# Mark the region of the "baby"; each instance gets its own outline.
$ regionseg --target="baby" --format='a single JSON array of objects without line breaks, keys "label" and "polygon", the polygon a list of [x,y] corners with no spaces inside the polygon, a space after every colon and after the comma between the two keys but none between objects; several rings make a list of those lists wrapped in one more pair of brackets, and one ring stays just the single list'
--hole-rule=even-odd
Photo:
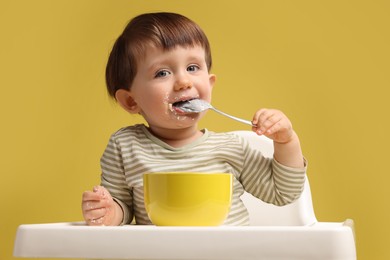
[{"label": "baby", "polygon": [[284,205],[292,202],[300,196],[305,182],[306,163],[302,153],[298,136],[293,129],[290,121],[281,111],[273,109],[260,109],[254,113],[252,130],[259,135],[265,135],[274,141],[274,158],[266,158],[259,152],[250,148],[245,140],[231,133],[215,133],[206,129],[198,130],[198,122],[206,113],[187,113],[174,107],[179,102],[198,98],[210,102],[216,76],[210,73],[212,62],[210,46],[207,37],[198,25],[186,17],[173,13],[146,13],[133,18],[116,41],[110,54],[106,70],[106,81],[108,92],[129,114],[141,114],[148,125],[139,124],[122,128],[112,135],[101,159],[101,185],[83,193],[82,202],[83,217],[88,225],[119,225],[128,224],[134,219],[136,224],[152,224],[145,210],[143,198],[143,174],[150,172],[224,172],[234,174],[232,205],[224,225],[249,225],[248,213],[240,197],[245,190],[263,201],[277,205]]}]

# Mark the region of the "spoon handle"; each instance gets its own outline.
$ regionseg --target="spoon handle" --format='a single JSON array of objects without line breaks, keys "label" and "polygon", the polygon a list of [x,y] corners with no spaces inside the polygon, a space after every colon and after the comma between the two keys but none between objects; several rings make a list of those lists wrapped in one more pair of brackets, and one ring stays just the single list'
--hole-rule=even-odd
[{"label": "spoon handle", "polygon": [[237,121],[251,126],[255,126],[251,121],[239,118],[223,112],[213,107],[211,108],[209,108],[216,112],[229,118]]}]

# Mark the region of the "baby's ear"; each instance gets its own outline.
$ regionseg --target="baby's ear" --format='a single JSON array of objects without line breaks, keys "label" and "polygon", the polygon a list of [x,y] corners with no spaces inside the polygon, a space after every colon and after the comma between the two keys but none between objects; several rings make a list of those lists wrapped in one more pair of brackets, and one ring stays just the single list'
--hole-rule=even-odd
[{"label": "baby's ear", "polygon": [[122,89],[116,90],[115,97],[117,101],[123,109],[124,109],[130,113],[135,114],[139,113],[141,110],[136,102],[133,98],[130,91],[128,90]]},{"label": "baby's ear", "polygon": [[215,83],[216,79],[216,75],[214,74],[209,74],[209,78],[210,86],[213,87]]}]

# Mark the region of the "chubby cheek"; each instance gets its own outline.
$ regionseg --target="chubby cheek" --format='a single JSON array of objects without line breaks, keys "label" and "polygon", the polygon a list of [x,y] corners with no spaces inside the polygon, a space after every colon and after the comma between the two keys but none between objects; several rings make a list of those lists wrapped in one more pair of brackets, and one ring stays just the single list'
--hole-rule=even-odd
[{"label": "chubby cheek", "polygon": [[200,94],[200,98],[203,100],[207,101],[207,102],[211,103],[212,95],[211,96],[211,91],[207,91],[209,92],[204,92]]},{"label": "chubby cheek", "polygon": [[163,105],[162,106],[162,101],[154,98],[152,97],[147,97],[149,98],[145,98],[140,102],[139,100],[137,103],[140,109],[140,114],[144,116],[146,118],[148,118],[155,114],[160,110]]},{"label": "chubby cheek", "polygon": [[167,100],[167,99],[162,98],[146,97],[143,103],[142,111],[142,115],[149,123],[154,122],[162,121],[167,119],[168,117],[169,104]]},{"label": "chubby cheek", "polygon": [[203,99],[208,102],[211,103],[211,95],[207,95],[206,97],[202,98]]},{"label": "chubby cheek", "polygon": [[200,98],[206,101],[211,102],[212,94],[212,87],[209,82],[204,82],[203,84],[204,87],[198,90],[200,95]]}]

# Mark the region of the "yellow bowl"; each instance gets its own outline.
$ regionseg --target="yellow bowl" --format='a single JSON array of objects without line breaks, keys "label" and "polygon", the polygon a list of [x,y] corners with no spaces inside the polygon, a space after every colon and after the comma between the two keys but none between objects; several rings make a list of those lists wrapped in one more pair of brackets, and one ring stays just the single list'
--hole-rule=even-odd
[{"label": "yellow bowl", "polygon": [[151,220],[156,226],[217,226],[222,224],[228,215],[231,203],[233,180],[232,174],[224,173],[180,173],[176,172],[168,173],[145,173],[143,179],[144,183],[144,200],[146,209]]}]

